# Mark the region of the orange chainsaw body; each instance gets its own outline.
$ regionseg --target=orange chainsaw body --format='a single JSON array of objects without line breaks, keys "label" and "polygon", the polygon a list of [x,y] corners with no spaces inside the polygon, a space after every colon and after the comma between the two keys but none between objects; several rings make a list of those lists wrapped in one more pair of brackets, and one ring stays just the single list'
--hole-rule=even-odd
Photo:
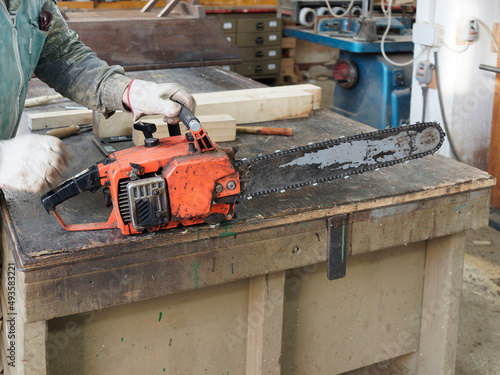
[{"label": "orange chainsaw body", "polygon": [[[58,214],[53,204],[52,210],[63,227],[69,230],[93,230],[111,228],[119,228],[123,234],[136,234],[148,231],[156,231],[174,227],[180,224],[184,226],[203,223],[217,225],[223,220],[232,219],[234,212],[234,203],[240,191],[240,182],[238,172],[225,151],[215,144],[204,134],[211,147],[204,147],[197,136],[190,138],[184,135],[162,138],[153,147],[139,146],[112,153],[103,161],[97,164],[98,178],[102,186],[112,202],[113,210],[107,223],[66,224]],[[57,190],[46,195],[57,194]],[[59,199],[56,204],[68,198]]]}]

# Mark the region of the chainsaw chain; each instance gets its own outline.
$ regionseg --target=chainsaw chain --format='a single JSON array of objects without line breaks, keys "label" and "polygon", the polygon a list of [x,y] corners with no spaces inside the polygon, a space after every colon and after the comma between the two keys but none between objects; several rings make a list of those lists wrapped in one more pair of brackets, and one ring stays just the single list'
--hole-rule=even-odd
[{"label": "chainsaw chain", "polygon": [[[434,153],[440,148],[444,141],[445,134],[439,124],[435,122],[418,122],[411,125],[404,125],[397,128],[392,128],[362,133],[347,137],[343,136],[339,138],[316,143],[309,143],[308,145],[296,147],[286,150],[278,150],[271,154],[260,155],[249,159],[244,158],[235,162],[235,166],[241,171],[242,169],[250,170],[253,165],[270,159],[301,152],[318,150],[331,148],[344,143],[348,143],[354,141],[374,139],[379,135],[395,134],[412,131],[419,131],[426,128],[433,127],[437,129],[440,135],[440,141],[436,147],[426,152],[422,152],[405,158],[388,162],[384,162],[345,172],[341,172],[335,175],[321,178],[311,181],[279,187],[248,194],[244,193],[244,185],[239,198],[243,198],[250,199],[255,196],[260,196],[279,191],[282,192],[289,189],[297,189],[306,186],[329,181],[362,173],[420,158]],[[242,176],[244,181],[245,176]]]}]

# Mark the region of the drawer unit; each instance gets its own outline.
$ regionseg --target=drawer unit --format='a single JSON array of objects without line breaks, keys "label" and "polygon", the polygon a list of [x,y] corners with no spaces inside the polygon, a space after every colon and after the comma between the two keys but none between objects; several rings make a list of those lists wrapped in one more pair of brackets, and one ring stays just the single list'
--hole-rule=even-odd
[{"label": "drawer unit", "polygon": [[[236,44],[236,34],[234,33],[225,33],[226,39],[230,42],[234,44]],[[240,57],[241,59],[241,56]]]},{"label": "drawer unit", "polygon": [[268,60],[262,61],[244,62],[235,66],[236,73],[246,76],[251,77],[268,76],[272,76],[279,75],[280,71],[280,65],[279,60],[274,60],[270,61]]},{"label": "drawer unit", "polygon": [[279,59],[281,55],[281,49],[275,45],[270,47],[253,47],[239,48],[240,55],[241,61],[256,61],[274,59],[272,60]]},{"label": "drawer unit", "polygon": [[281,32],[282,28],[282,20],[274,18],[268,18],[270,19],[262,18],[258,18],[256,19],[238,19],[237,26],[238,32],[244,33],[277,32]]},{"label": "drawer unit", "polygon": [[281,33],[275,32],[269,33],[237,33],[236,38],[236,45],[239,47],[244,47],[267,46],[280,46],[281,42]]},{"label": "drawer unit", "polygon": [[223,30],[228,40],[238,46],[242,63],[237,65],[231,66],[230,69],[242,75],[256,79],[261,78],[279,78],[280,71],[282,28],[282,20],[277,18],[275,13],[271,12],[263,12],[261,13],[228,13],[206,14],[210,16],[218,17],[221,22]]}]

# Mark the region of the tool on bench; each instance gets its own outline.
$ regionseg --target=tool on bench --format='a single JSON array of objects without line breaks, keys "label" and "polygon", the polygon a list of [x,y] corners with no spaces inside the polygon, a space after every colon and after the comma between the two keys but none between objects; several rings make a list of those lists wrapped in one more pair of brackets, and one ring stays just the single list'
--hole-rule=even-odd
[{"label": "tool on bench", "polygon": [[104,157],[108,157],[112,153],[116,151],[115,147],[111,144],[122,142],[132,142],[132,136],[118,136],[99,138],[92,136],[92,142],[98,150]]},{"label": "tool on bench", "polygon": [[239,133],[259,134],[264,135],[278,135],[289,136],[293,135],[293,128],[275,128],[271,127],[251,126],[237,126],[235,130]]},{"label": "tool on bench", "polygon": [[72,125],[68,127],[58,128],[47,131],[47,135],[51,135],[62,139],[78,133],[84,132],[92,130],[92,124],[87,124],[83,125]]},{"label": "tool on bench", "polygon": [[[123,234],[136,234],[146,231],[155,231],[178,226],[205,223],[216,226],[224,220],[233,218],[236,199],[245,199],[341,178],[392,165],[434,153],[443,143],[444,133],[437,123],[421,123],[334,139],[259,156],[250,159],[234,160],[234,153],[223,149],[211,141],[196,117],[183,107],[179,116],[191,133],[159,139],[152,137],[157,127],[153,124],[137,123],[133,127],[144,132],[146,144],[112,153],[106,159],[64,182],[61,186],[42,197],[42,203],[48,212],[53,212],[63,227],[69,230],[89,230],[119,227]],[[56,211],[56,206],[83,191],[96,191],[103,186],[105,202],[114,207],[107,223],[75,224],[66,224]]]}]

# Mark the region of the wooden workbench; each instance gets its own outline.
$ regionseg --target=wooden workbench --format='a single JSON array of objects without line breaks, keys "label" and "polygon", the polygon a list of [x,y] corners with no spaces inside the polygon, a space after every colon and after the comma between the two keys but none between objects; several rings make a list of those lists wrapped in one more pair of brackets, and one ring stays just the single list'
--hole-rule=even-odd
[{"label": "wooden workbench", "polygon": [[[4,192],[1,208],[3,228],[2,306],[3,314],[2,350],[5,374],[338,374],[391,359],[418,374],[452,374],[454,367],[465,231],[487,225],[489,208],[489,192],[495,181],[488,174],[439,155],[337,181],[243,201],[236,206],[236,218],[216,229],[203,225],[135,236],[124,236],[117,230],[90,232],[66,232],[42,207],[38,195]],[[243,135],[229,145],[240,144],[239,157],[251,156],[318,140],[366,131],[367,127],[322,109],[311,118],[286,121],[286,126],[294,128],[294,137]],[[212,67],[135,73],[138,77],[162,81],[178,81],[193,92],[259,87],[257,83]],[[331,281],[327,280],[328,218],[349,213],[344,229],[349,237],[346,278]],[[81,194],[61,205],[60,214],[70,222],[99,221],[110,215],[102,203],[102,192]],[[85,133],[65,140],[73,156],[68,177],[102,159]],[[31,96],[49,92],[33,82]],[[61,102],[43,110],[60,109]],[[283,126],[281,121],[270,125]]]}]

